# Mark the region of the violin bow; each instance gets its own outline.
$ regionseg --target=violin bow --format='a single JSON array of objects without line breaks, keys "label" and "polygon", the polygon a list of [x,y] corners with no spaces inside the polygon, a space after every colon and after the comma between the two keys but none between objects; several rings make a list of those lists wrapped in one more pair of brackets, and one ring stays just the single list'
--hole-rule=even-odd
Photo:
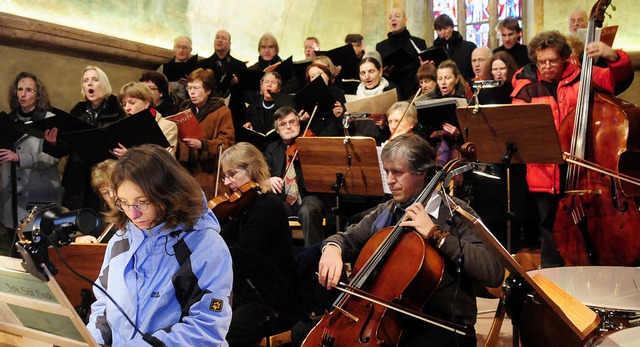
[{"label": "violin bow", "polygon": [[221,141],[218,145],[219,152],[218,155],[218,160],[217,167],[216,178],[215,191],[214,196],[218,196],[219,185],[220,181],[221,161],[222,147],[222,143]]},{"label": "violin bow", "polygon": [[398,121],[398,125],[395,130],[391,133],[390,138],[390,139],[393,138],[393,135],[398,129],[409,109],[415,102],[415,101],[417,98],[421,93],[421,88],[419,88],[417,92],[415,94],[411,101],[403,113],[403,114],[399,122]]},{"label": "violin bow", "polygon": [[[305,137],[309,128],[313,118],[317,110],[318,106],[318,104],[317,103],[314,107],[314,108],[307,124],[304,131],[300,137]],[[293,155],[290,161],[289,166],[288,164],[285,170],[284,173],[285,177],[287,173],[290,170],[293,163],[297,156],[298,152],[298,150],[296,150]]]}]

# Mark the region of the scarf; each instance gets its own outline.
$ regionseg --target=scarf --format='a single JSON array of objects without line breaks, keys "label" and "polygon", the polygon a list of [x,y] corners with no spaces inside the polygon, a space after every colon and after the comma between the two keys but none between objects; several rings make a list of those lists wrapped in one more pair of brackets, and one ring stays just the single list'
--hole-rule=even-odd
[{"label": "scarf", "polygon": [[365,83],[360,83],[357,88],[356,95],[360,97],[366,97],[371,96],[378,95],[383,93],[385,88],[389,87],[389,83],[383,76],[380,81],[379,85],[371,89],[367,89],[364,84]]}]

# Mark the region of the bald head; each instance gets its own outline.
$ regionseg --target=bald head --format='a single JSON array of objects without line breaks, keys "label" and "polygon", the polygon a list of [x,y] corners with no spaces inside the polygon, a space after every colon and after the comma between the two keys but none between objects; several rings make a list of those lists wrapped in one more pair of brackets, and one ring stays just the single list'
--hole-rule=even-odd
[{"label": "bald head", "polygon": [[214,45],[214,49],[217,54],[222,58],[226,56],[230,50],[231,38],[229,32],[225,30],[220,30],[215,34]]},{"label": "bald head", "polygon": [[407,22],[406,14],[403,8],[394,8],[390,10],[388,18],[390,27],[390,31],[395,34],[395,33],[399,33],[405,30]]},{"label": "bald head", "polygon": [[474,73],[477,79],[483,80],[484,79],[490,79],[488,77],[490,70],[488,65],[492,55],[492,51],[488,47],[482,46],[473,50],[471,57],[471,60]]},{"label": "bald head", "polygon": [[575,9],[577,10],[572,11],[569,18],[569,29],[570,33],[576,33],[578,29],[582,28],[586,28],[588,24],[588,17],[587,13],[583,10]]}]

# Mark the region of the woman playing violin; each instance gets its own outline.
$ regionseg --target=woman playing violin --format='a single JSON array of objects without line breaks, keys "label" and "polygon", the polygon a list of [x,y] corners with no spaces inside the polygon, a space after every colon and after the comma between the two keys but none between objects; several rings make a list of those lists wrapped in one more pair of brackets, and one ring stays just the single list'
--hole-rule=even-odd
[{"label": "woman playing violin", "polygon": [[[350,261],[373,235],[385,227],[394,225],[401,219],[401,226],[414,228],[437,252],[444,259],[444,273],[440,282],[422,310],[426,314],[470,326],[475,324],[477,312],[476,301],[473,287],[477,284],[494,287],[499,285],[503,278],[503,269],[499,262],[473,231],[473,227],[455,214],[452,218],[448,207],[435,193],[425,206],[414,202],[434,174],[435,151],[423,138],[413,134],[404,134],[393,139],[383,148],[382,155],[383,166],[387,174],[387,182],[392,192],[393,199],[380,205],[359,222],[326,239],[323,245],[323,253],[319,264],[318,281],[329,290],[337,286],[343,267],[343,261]],[[407,318],[402,323],[404,328],[400,342],[400,346],[476,346],[476,336],[459,336],[451,331]],[[456,204],[475,214],[465,203],[454,198]]]},{"label": "woman playing violin", "polygon": [[270,191],[269,170],[261,152],[251,144],[243,142],[235,145],[224,151],[221,158],[222,178],[225,185],[234,193],[238,192],[244,185],[253,183],[259,185],[260,194],[256,194],[235,220],[220,220],[222,227],[221,235],[230,248],[234,265],[233,316],[227,340],[231,346],[242,346],[254,344],[267,335],[279,333],[290,329],[297,319],[297,292],[295,288],[291,233],[289,229],[287,215],[279,198]]}]

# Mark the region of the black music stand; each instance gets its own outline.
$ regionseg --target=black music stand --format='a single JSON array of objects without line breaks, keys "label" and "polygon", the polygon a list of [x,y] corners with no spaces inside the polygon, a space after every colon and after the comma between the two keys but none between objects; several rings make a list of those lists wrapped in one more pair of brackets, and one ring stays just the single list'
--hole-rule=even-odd
[{"label": "black music stand", "polygon": [[466,142],[471,142],[477,146],[477,159],[481,162],[506,165],[507,181],[507,249],[511,253],[511,220],[512,216],[511,203],[510,164],[558,164],[564,162],[550,106],[546,104],[525,104],[511,105],[498,105],[456,108],[456,112],[461,131]]},{"label": "black music stand", "polygon": [[378,160],[376,144],[374,139],[369,137],[298,137],[296,142],[306,188],[309,192],[328,193],[336,194],[336,228],[339,229],[339,218],[338,214],[340,194],[351,195],[384,196],[380,164]]}]

